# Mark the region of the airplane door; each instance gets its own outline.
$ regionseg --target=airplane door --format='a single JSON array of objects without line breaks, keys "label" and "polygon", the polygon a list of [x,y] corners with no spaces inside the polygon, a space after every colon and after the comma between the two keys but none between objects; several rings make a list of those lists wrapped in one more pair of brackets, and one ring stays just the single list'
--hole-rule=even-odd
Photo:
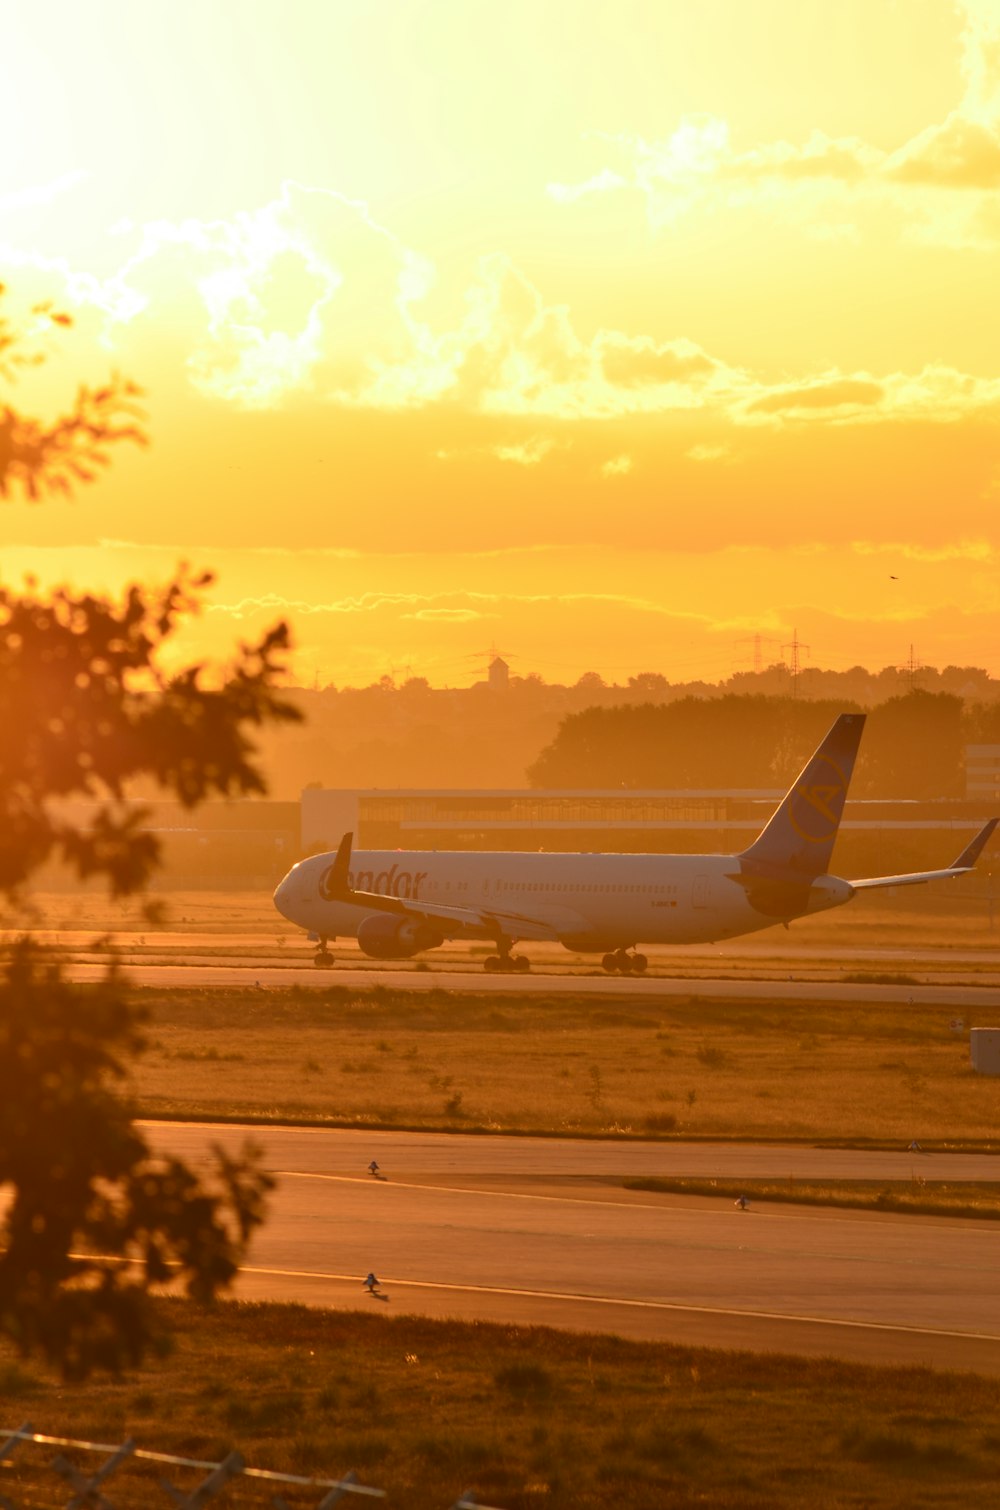
[{"label": "airplane door", "polygon": [[707,875],[696,876],[693,882],[692,893],[692,905],[696,908],[703,908],[709,905],[710,899],[711,877]]}]

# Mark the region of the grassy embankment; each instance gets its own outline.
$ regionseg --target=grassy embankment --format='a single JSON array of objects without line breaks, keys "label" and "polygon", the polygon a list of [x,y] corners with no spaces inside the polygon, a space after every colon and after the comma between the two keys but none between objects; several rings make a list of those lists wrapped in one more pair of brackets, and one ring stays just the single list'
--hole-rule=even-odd
[{"label": "grassy embankment", "polygon": [[143,991],[150,1008],[149,1049],[135,1069],[133,1088],[142,1115],[206,1119],[300,1120],[335,1126],[384,1126],[592,1136],[619,1135],[816,1141],[857,1144],[994,1147],[1000,1146],[1000,1081],[971,1072],[966,1037],[950,1030],[948,1008],[915,1005],[771,1003],[765,998],[734,1002],[683,999],[453,996],[443,990],[417,996],[385,989],[360,993],[331,984],[328,989]]},{"label": "grassy embankment", "polygon": [[[237,1446],[252,1466],[332,1478],[354,1468],[363,1483],[388,1490],[388,1504],[411,1510],[444,1510],[465,1487],[506,1510],[544,1505],[553,1510],[654,1510],[698,1504],[707,1510],[862,1505],[871,1510],[953,1509],[994,1502],[1000,1463],[1000,1383],[978,1377],[692,1349],[530,1329],[318,1312],[290,1306],[225,1305],[210,1311],[168,1302],[179,1345],[173,1354],[120,1382],[56,1385],[0,1348],[0,1426],[31,1418],[39,1431],[111,1443],[133,1434],[142,1448],[217,1460]],[[22,1447],[0,1471],[0,1490],[19,1504],[54,1504],[55,1475],[39,1467],[55,1450]],[[107,1483],[117,1505],[167,1503],[151,1483],[164,1470],[136,1465]],[[269,1505],[268,1494],[238,1479],[219,1498],[220,1509]],[[171,1467],[170,1480],[189,1489],[205,1475]],[[289,1505],[315,1507],[319,1494],[302,1495],[281,1486]]]},{"label": "grassy embankment", "polygon": [[1000,1183],[973,1182],[955,1183],[928,1181],[916,1174],[911,1181],[806,1181],[789,1176],[786,1180],[739,1180],[695,1178],[627,1177],[622,1181],[625,1189],[733,1200],[742,1195],[753,1201],[896,1213],[946,1216],[971,1219],[1000,1220]]}]

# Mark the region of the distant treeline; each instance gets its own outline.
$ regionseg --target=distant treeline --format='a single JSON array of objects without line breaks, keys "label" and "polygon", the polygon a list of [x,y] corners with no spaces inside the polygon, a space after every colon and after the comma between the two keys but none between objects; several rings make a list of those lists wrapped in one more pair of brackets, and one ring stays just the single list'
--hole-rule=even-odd
[{"label": "distant treeline", "polygon": [[[564,718],[554,739],[528,768],[528,780],[533,787],[666,789],[783,788],[790,784],[839,712],[863,710],[842,698],[805,701],[793,697],[727,694],[713,699],[689,697],[673,702],[589,708]],[[914,690],[871,707],[851,788],[852,797],[912,798],[959,797],[965,793],[965,744],[1000,743],[1000,703],[966,703],[957,695]]]},{"label": "distant treeline", "polygon": [[[1000,683],[981,668],[949,666],[940,671],[921,667],[916,673],[891,666],[875,673],[859,666],[841,673],[805,668],[794,683],[787,667],[735,674],[722,684],[670,682],[660,673],[644,672],[612,686],[590,671],[571,685],[545,683],[538,675],[510,676],[505,686],[482,683],[462,688],[437,688],[415,676],[398,683],[387,677],[366,688],[294,688],[288,693],[306,720],[295,727],[260,731],[259,743],[272,797],[294,801],[307,784],[348,788],[514,788],[524,786],[528,767],[539,769],[535,779],[549,784],[547,758],[562,725],[595,709],[611,714],[610,728],[621,731],[626,708],[638,715],[643,705],[688,705],[695,700],[724,732],[729,725],[726,706],[758,700],[769,706],[789,701],[796,711],[791,717],[807,719],[811,708],[821,723],[831,709],[877,709],[906,696],[915,674],[924,694],[946,694],[969,710],[962,727],[972,739],[979,706],[1000,708]],[[618,735],[609,733],[610,764],[604,761],[602,785],[646,785],[646,777],[628,774],[629,750],[616,748]],[[649,715],[642,713],[636,726],[637,749],[655,750],[652,786],[682,784],[667,776],[661,745],[638,733]],[[778,785],[778,777],[742,775],[737,762],[722,784]],[[720,749],[701,754],[697,765],[705,772]],[[765,766],[773,761],[775,742],[765,733]],[[735,732],[718,736],[721,747],[745,738]],[[694,785],[714,785],[706,776]],[[863,748],[867,751],[874,740],[868,734]]]}]

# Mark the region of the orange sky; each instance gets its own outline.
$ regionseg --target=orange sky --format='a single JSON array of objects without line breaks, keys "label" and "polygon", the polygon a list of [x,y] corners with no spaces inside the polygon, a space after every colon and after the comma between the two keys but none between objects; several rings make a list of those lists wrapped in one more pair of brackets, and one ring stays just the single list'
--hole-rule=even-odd
[{"label": "orange sky", "polygon": [[301,679],[360,683],[391,671],[459,685],[474,679],[490,644],[552,681],[646,670],[716,680],[749,665],[755,633],[774,659],[796,630],[815,666],[923,662],[983,665],[1000,676],[1000,295],[1000,9],[994,0],[638,0],[505,0],[304,0],[36,3],[9,18],[0,128],[0,275],[21,305],[52,295],[75,313],[75,330],[14,394],[21,407],[58,408],[76,383],[120,368],[147,388],[152,449],[118,456],[107,477],[69,503],[4,506],[0,574],[112,588],[137,575],[164,577],[181,557],[220,576],[190,644],[213,655],[285,614],[293,621]]}]

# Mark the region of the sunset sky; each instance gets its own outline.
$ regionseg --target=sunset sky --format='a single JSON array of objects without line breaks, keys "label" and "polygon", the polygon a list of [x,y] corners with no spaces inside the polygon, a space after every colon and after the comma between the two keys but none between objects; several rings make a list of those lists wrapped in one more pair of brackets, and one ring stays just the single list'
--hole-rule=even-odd
[{"label": "sunset sky", "polygon": [[921,661],[1000,667],[1000,11],[993,0],[305,0],[40,0],[5,10],[0,123],[0,274],[12,314],[50,296],[75,315],[73,331],[48,340],[52,358],[0,400],[49,414],[68,404],[76,384],[122,370],[145,387],[152,447],[120,449],[106,477],[68,502],[2,504],[0,580],[18,586],[25,572],[102,589],[169,574],[180,558],[219,575],[188,648],[216,656],[285,615],[295,628],[297,676],[341,685],[415,674],[443,686],[475,681],[495,644],[518,672],[567,682],[592,669],[613,680],[641,670],[714,681],[751,666],[755,634],[770,661],[798,634],[805,664],[836,668]]}]

